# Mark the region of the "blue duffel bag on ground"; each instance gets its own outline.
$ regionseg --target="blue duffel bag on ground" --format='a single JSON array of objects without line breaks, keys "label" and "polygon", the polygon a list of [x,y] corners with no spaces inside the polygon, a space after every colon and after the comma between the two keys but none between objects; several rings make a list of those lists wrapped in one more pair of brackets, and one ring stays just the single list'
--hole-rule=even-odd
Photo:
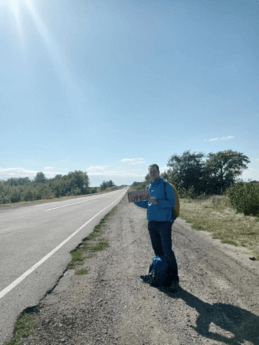
[{"label": "blue duffel bag on ground", "polygon": [[153,259],[152,263],[149,268],[149,274],[147,275],[142,275],[141,278],[142,278],[144,282],[148,283],[151,285],[156,286],[160,286],[164,284],[168,277],[168,265],[165,256],[155,256]]}]

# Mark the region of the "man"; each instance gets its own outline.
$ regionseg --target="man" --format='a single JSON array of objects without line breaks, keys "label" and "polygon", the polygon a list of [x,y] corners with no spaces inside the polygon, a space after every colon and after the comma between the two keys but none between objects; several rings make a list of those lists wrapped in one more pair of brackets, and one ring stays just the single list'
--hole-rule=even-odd
[{"label": "man", "polygon": [[143,201],[135,202],[136,205],[143,208],[147,208],[147,212],[148,228],[153,249],[156,256],[165,256],[169,267],[168,273],[172,276],[172,283],[170,287],[170,291],[176,292],[179,288],[178,268],[175,256],[172,247],[172,243],[171,234],[172,224],[171,220],[174,221],[172,209],[176,204],[174,191],[168,182],[164,189],[164,179],[160,177],[159,167],[155,164],[149,165],[149,175],[151,179],[150,184],[146,189],[149,189],[150,197],[150,201]]}]

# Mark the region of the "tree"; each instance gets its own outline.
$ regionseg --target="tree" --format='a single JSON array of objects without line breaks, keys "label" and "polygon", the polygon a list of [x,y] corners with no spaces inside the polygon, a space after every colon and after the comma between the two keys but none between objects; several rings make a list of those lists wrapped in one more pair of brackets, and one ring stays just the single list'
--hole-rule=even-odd
[{"label": "tree", "polygon": [[190,150],[185,152],[180,156],[175,155],[177,154],[171,156],[166,166],[172,167],[166,173],[167,179],[175,185],[178,189],[182,189],[187,190],[193,187],[196,193],[199,193],[202,188],[202,178],[204,171],[205,164],[202,160],[206,154],[200,153],[196,154],[195,152],[191,155]]},{"label": "tree", "polygon": [[241,175],[243,170],[248,168],[245,163],[250,163],[249,158],[243,154],[235,151],[229,150],[221,151],[215,154],[211,153],[208,154],[208,158],[206,161],[206,167],[208,174],[209,172],[211,182],[217,190],[221,193],[233,184],[239,175]]},{"label": "tree", "polygon": [[54,180],[58,180],[62,179],[62,175],[61,174],[57,174],[54,178]]},{"label": "tree", "polygon": [[115,185],[115,183],[111,180],[109,180],[108,183],[108,187],[114,187]]},{"label": "tree", "polygon": [[34,182],[37,183],[45,183],[47,179],[46,178],[43,172],[38,172],[36,175],[35,179],[34,177]]},{"label": "tree", "polygon": [[27,177],[23,178],[12,178],[8,179],[5,183],[7,185],[15,186],[24,185],[31,182],[29,178]]},{"label": "tree", "polygon": [[86,194],[88,190],[89,183],[89,179],[87,173],[79,170],[78,172],[77,170],[73,172],[69,172],[69,173],[67,176],[68,184],[70,185],[71,189],[74,189],[79,188],[82,194]]},{"label": "tree", "polygon": [[[173,155],[169,160],[167,165],[171,168],[163,175],[167,177],[167,181],[174,183],[178,189],[188,190],[193,187],[196,195],[204,193],[209,194],[217,194],[221,193],[235,182],[238,176],[241,175],[243,169],[247,168],[246,163],[250,162],[247,156],[241,153],[230,150],[215,153],[217,154],[209,153],[207,156],[202,153],[197,154],[195,153],[191,154],[190,151],[185,151],[181,156]],[[202,160],[206,156],[207,158],[205,162]]]},{"label": "tree", "polygon": [[100,186],[100,188],[101,190],[105,190],[107,187],[107,182],[105,181],[104,180]]}]

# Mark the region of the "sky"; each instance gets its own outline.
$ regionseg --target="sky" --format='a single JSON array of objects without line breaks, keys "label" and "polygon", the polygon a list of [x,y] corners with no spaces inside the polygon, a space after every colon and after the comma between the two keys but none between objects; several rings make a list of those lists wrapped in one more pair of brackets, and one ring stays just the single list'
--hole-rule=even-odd
[{"label": "sky", "polygon": [[244,153],[251,161],[240,177],[245,181],[259,179],[259,0],[159,0],[0,0],[0,181],[13,177],[35,177],[37,172],[42,171],[47,178],[77,170],[87,172],[91,186],[98,186],[104,181],[112,180],[117,185],[129,185],[136,181],[143,181],[150,164],[158,164],[161,172],[168,169],[167,163],[172,155],[181,155],[186,151],[205,154],[228,150]]}]

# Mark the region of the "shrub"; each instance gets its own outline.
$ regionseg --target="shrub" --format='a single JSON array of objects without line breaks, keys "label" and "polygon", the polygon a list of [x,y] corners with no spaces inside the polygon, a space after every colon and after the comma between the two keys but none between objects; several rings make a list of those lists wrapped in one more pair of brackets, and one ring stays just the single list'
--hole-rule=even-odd
[{"label": "shrub", "polygon": [[44,193],[41,197],[41,199],[53,199],[54,196],[49,192]]},{"label": "shrub", "polygon": [[11,196],[10,194],[10,199],[11,203],[15,203],[21,201],[21,195],[20,191],[15,188],[12,191]]},{"label": "shrub", "polygon": [[81,195],[82,194],[80,189],[77,187],[71,190],[71,195]]},{"label": "shrub", "polygon": [[32,201],[34,200],[34,196],[32,190],[28,189],[25,189],[22,194],[22,199],[25,201]]},{"label": "shrub", "polygon": [[237,213],[244,213],[244,215],[252,215],[254,216],[259,215],[259,187],[249,183],[239,183],[234,185],[229,188],[227,194],[229,198],[231,205],[236,209]]},{"label": "shrub", "polygon": [[1,194],[0,197],[0,204],[7,204],[11,202],[10,197],[7,196],[3,194]]},{"label": "shrub", "polygon": [[183,190],[179,193],[180,195],[180,197],[185,198],[195,198],[194,188],[193,186],[191,187],[187,190]]}]

